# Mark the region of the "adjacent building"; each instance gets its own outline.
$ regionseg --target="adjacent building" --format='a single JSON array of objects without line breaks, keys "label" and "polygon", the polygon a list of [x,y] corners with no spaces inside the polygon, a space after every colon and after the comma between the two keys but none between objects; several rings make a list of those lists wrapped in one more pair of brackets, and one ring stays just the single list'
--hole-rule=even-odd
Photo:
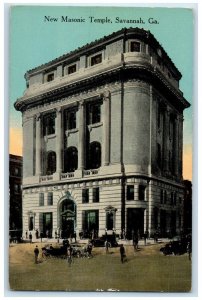
[{"label": "adjacent building", "polygon": [[20,156],[10,154],[9,157],[9,193],[10,197],[9,208],[9,227],[10,235],[13,236],[21,236],[22,232],[22,165],[23,165],[22,161],[22,157]]},{"label": "adjacent building", "polygon": [[15,108],[22,112],[23,134],[23,232],[38,230],[51,236],[57,232],[63,237],[67,237],[74,232],[88,234],[92,232],[98,235],[113,231],[119,234],[123,229],[130,238],[133,232],[143,233],[147,230],[151,236],[157,229],[162,235],[180,232],[183,226],[183,210],[184,188],[182,174],[183,110],[190,107],[179,88],[181,74],[160,44],[150,32],[137,28],[128,28],[111,34],[35,68],[25,74],[27,88],[22,97],[16,100]]}]

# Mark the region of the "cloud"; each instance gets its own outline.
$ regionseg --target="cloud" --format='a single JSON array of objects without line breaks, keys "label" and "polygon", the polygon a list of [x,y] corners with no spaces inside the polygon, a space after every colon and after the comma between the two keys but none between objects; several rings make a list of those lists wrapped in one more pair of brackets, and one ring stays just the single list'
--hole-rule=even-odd
[{"label": "cloud", "polygon": [[188,144],[184,145],[183,162],[183,178],[185,179],[192,180],[192,146],[191,144]]},{"label": "cloud", "polygon": [[18,155],[22,156],[22,129],[18,128],[10,128],[10,132],[9,147],[9,153],[11,154]]}]

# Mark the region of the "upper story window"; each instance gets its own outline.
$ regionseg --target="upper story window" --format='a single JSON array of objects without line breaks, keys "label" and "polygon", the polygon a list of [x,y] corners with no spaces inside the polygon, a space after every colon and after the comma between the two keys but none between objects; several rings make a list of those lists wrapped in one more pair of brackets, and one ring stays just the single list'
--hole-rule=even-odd
[{"label": "upper story window", "polygon": [[162,163],[161,146],[158,142],[157,145],[157,163],[160,168],[161,168]]},{"label": "upper story window", "polygon": [[43,120],[43,131],[44,135],[48,135],[56,133],[55,132],[55,120],[56,114],[54,113],[49,113],[51,114],[44,115]]},{"label": "upper story window", "polygon": [[47,156],[47,169],[46,174],[49,175],[50,175],[56,172],[56,153],[54,151],[50,151]]},{"label": "upper story window", "polygon": [[92,66],[98,64],[102,62],[102,54],[101,53],[96,55],[92,57],[91,56],[90,65]]},{"label": "upper story window", "polygon": [[16,167],[14,170],[14,172],[16,176],[20,174],[20,172],[19,168]]},{"label": "upper story window", "polygon": [[99,187],[95,187],[97,188],[93,188],[93,203],[99,202],[99,197],[100,199],[99,194]]},{"label": "upper story window", "polygon": [[53,193],[52,192],[48,192],[47,206],[48,205],[53,205]]},{"label": "upper story window", "polygon": [[70,172],[74,172],[78,167],[78,152],[76,147],[68,147],[64,152],[64,171],[65,173]]},{"label": "upper story window", "polygon": [[47,82],[53,81],[54,79],[54,73],[51,73],[47,75]]},{"label": "upper story window", "polygon": [[165,189],[164,194],[164,204],[168,203],[167,202],[167,191]]},{"label": "upper story window", "polygon": [[175,126],[175,118],[173,114],[170,115],[169,126],[169,135],[170,139],[173,139],[174,137],[175,129],[174,131],[175,127],[174,124]]},{"label": "upper story window", "polygon": [[69,130],[77,128],[76,127],[76,109],[72,109],[70,110],[66,110],[64,114],[65,120],[65,130]]},{"label": "upper story window", "polygon": [[164,202],[164,191],[162,190],[160,190],[160,203],[163,204]]},{"label": "upper story window", "polygon": [[145,194],[146,186],[142,185],[139,185],[139,200],[140,200],[144,201],[145,199]]},{"label": "upper story window", "polygon": [[130,44],[130,52],[140,52],[141,50],[141,46],[140,42],[135,41],[131,41]]},{"label": "upper story window", "polygon": [[82,203],[89,203],[89,189],[83,189],[82,192]]},{"label": "upper story window", "polygon": [[76,64],[69,66],[67,70],[67,73],[70,74],[77,72],[76,71]]},{"label": "upper story window", "polygon": [[18,184],[14,184],[14,192],[16,193],[20,193],[21,189],[21,186]]},{"label": "upper story window", "polygon": [[44,206],[44,193],[39,193],[39,206]]},{"label": "upper story window", "polygon": [[88,164],[90,169],[96,169],[100,167],[101,165],[101,144],[98,142],[93,142],[90,144],[89,159],[88,157],[89,161]]},{"label": "upper story window", "polygon": [[87,123],[90,124],[99,123],[101,120],[101,103],[90,103],[87,107]]},{"label": "upper story window", "polygon": [[134,200],[134,185],[127,185],[127,200]]}]

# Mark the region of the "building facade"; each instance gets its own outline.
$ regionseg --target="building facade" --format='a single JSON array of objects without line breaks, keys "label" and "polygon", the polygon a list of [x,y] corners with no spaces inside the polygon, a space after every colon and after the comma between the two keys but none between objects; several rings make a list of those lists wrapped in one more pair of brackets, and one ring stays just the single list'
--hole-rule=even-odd
[{"label": "building facade", "polygon": [[74,232],[82,232],[87,235],[91,232],[100,236],[106,231],[119,233],[124,229],[130,239],[132,232],[142,233],[147,230],[151,236],[157,229],[163,235],[180,231],[183,223],[183,198],[182,161],[183,123],[183,109],[190,107],[179,88],[180,73],[162,47],[151,33],[142,29],[132,28],[121,30],[99,40],[93,42],[25,73],[27,88],[22,97],[16,101],[15,108],[22,112],[23,132],[23,232],[37,230],[52,236],[58,231],[62,237],[67,237]]},{"label": "building facade", "polygon": [[10,235],[14,235],[19,234],[17,235],[21,236],[22,228],[22,167],[23,163],[22,162],[22,157],[20,156],[10,154],[9,157],[9,192],[10,196],[9,215],[9,225]]}]

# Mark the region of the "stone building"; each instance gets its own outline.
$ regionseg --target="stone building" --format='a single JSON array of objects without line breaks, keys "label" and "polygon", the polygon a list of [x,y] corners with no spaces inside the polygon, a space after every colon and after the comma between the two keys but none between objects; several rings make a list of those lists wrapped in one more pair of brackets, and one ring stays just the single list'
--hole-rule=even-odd
[{"label": "stone building", "polygon": [[163,235],[180,231],[183,223],[182,143],[183,139],[183,109],[190,107],[179,88],[181,74],[160,44],[150,32],[137,28],[128,28],[111,34],[35,68],[25,74],[27,88],[22,97],[16,100],[15,108],[22,112],[23,132],[23,232],[37,229],[51,236],[59,231],[63,238],[75,232],[82,232],[86,235],[90,232],[100,235],[114,231],[118,234],[124,229],[130,238],[133,231],[141,234],[147,230],[151,236],[157,229]]}]

